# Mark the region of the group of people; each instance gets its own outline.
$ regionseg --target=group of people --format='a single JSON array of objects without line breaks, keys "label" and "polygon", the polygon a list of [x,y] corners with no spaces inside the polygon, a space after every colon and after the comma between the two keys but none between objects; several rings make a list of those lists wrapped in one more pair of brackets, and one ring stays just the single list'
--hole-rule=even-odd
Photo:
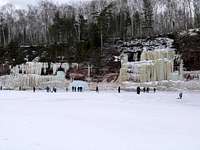
[{"label": "group of people", "polygon": [[[149,87],[141,89],[142,88],[138,86],[136,90],[138,95],[140,95],[140,94],[143,90],[144,94],[145,92],[148,93],[150,92],[150,88]],[[53,87],[51,91],[51,89],[48,85],[46,88],[46,92],[49,92],[47,93],[51,92],[54,93],[52,92],[56,93],[57,91],[56,87]],[[73,87],[72,88],[72,92],[83,92],[83,87],[77,87],[79,88]],[[178,99],[182,99],[183,98],[183,94],[181,91],[178,96]],[[121,94],[121,87],[119,86],[117,90],[119,94],[120,92]],[[99,93],[99,88],[100,87],[96,86],[96,92]],[[33,92],[34,92],[36,91],[36,87],[33,87]],[[153,88],[153,92],[156,93],[156,88]],[[4,87],[0,86],[0,90],[3,90],[3,88]],[[22,89],[22,87],[19,87],[20,92]],[[66,88],[66,91],[68,91],[68,88]]]},{"label": "group of people", "polygon": [[83,87],[72,87],[72,92],[83,92]]},{"label": "group of people", "polygon": [[[47,86],[46,89],[46,91],[49,93],[50,92],[54,93],[52,92],[56,93],[57,91],[56,87],[53,87],[51,91],[51,88]],[[34,92],[34,89],[33,90]]]},{"label": "group of people", "polygon": [[[145,87],[142,89],[140,89],[142,88],[138,86],[136,90],[138,95],[140,95],[141,91],[143,91],[145,94],[145,92],[149,93],[150,92],[150,88],[149,87],[145,88]],[[153,92],[156,93],[156,88],[153,88]]]},{"label": "group of people", "polygon": [[[137,87],[137,90],[136,88],[138,96],[141,92],[142,91],[145,93],[145,92],[149,93],[150,92],[150,88],[149,87],[145,88],[145,87],[142,89],[140,87]],[[118,93],[121,93],[121,88],[120,85],[117,89]],[[98,93],[99,92],[99,88],[100,87],[96,86],[96,90],[94,90]],[[153,88],[153,92],[156,93],[156,88]]]}]

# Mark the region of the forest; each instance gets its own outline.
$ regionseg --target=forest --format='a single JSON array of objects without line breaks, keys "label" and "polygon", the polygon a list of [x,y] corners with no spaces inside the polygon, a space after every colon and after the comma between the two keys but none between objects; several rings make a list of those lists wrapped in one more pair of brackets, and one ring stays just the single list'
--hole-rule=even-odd
[{"label": "forest", "polygon": [[36,6],[29,5],[24,9],[19,9],[11,4],[6,4],[0,8],[0,55],[2,56],[0,59],[0,63],[8,63],[13,65],[32,60],[39,56],[39,61],[54,62],[54,61],[81,62],[89,62],[94,61],[97,65],[105,54],[106,47],[115,44],[117,40],[126,41],[137,38],[145,38],[159,36],[164,36],[170,33],[174,33],[192,28],[196,28],[200,27],[200,0],[96,0],[88,1],[71,5],[67,4],[57,5],[52,2],[42,0]]}]

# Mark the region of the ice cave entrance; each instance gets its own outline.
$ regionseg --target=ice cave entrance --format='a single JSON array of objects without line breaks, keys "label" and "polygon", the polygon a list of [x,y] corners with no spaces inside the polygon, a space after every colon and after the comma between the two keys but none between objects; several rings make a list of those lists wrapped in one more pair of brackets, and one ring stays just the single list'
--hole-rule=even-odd
[{"label": "ice cave entrance", "polygon": [[71,83],[70,84],[68,90],[69,88],[69,90],[74,92],[78,92],[78,89],[81,89],[81,91],[87,91],[89,88],[88,83],[84,81],[79,80],[75,80]]}]

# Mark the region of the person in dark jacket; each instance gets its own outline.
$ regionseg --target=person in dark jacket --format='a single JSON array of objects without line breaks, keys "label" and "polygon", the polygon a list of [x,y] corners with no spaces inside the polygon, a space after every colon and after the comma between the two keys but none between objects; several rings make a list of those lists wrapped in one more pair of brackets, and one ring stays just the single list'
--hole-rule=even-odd
[{"label": "person in dark jacket", "polygon": [[119,85],[118,89],[118,93],[122,92],[121,91],[121,87]]},{"label": "person in dark jacket", "polygon": [[156,88],[154,88],[154,93],[156,93]]},{"label": "person in dark jacket", "polygon": [[80,87],[80,92],[83,92],[83,87]]},{"label": "person in dark jacket", "polygon": [[137,94],[139,95],[141,91],[140,87],[137,87]]},{"label": "person in dark jacket", "polygon": [[80,92],[80,87],[77,87],[77,92]]},{"label": "person in dark jacket", "polygon": [[146,88],[144,86],[143,90],[144,94],[146,92]]},{"label": "person in dark jacket", "polygon": [[151,88],[147,87],[147,93],[149,93],[150,89]]},{"label": "person in dark jacket", "polygon": [[179,99],[182,99],[183,95],[182,91],[180,94],[179,92]]},{"label": "person in dark jacket", "polygon": [[36,90],[35,86],[34,88],[33,86],[33,92],[37,91]]},{"label": "person in dark jacket", "polygon": [[96,86],[96,87],[96,91],[98,94],[99,90],[98,86]]},{"label": "person in dark jacket", "polygon": [[53,92],[55,92],[56,94],[57,90],[56,87],[53,87]]},{"label": "person in dark jacket", "polygon": [[50,89],[47,85],[46,90],[49,94],[50,90]]}]

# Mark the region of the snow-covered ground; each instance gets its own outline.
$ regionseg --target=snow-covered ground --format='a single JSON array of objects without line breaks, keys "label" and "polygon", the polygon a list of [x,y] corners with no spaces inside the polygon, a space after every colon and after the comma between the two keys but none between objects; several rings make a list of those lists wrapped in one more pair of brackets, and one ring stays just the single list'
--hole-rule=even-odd
[{"label": "snow-covered ground", "polygon": [[184,92],[184,96],[182,101],[176,99],[178,94],[174,92],[162,92],[138,95],[132,92],[123,92],[119,94],[116,92],[100,92],[99,94],[94,92],[78,93],[66,93],[62,92],[53,94],[54,93],[36,92],[38,93],[27,92],[5,91],[0,91],[0,150],[200,150],[200,93],[194,92]]}]

